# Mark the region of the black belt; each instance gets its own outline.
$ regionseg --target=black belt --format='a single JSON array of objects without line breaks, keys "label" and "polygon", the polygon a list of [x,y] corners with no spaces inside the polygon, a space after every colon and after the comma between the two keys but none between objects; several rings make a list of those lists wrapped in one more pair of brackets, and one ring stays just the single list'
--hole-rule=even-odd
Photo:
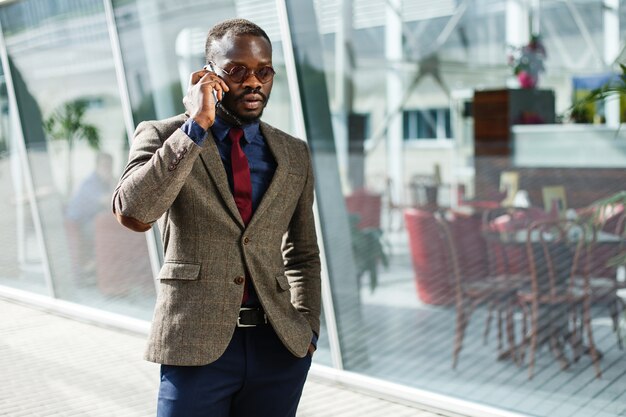
[{"label": "black belt", "polygon": [[264,312],[261,308],[255,308],[241,307],[239,311],[239,315],[237,321],[237,327],[255,327],[259,325],[263,325],[268,323],[266,314]]}]

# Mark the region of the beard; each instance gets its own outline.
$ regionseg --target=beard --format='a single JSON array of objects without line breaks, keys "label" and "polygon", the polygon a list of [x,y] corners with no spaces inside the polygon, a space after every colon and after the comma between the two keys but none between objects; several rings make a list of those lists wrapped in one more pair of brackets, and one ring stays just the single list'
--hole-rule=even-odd
[{"label": "beard", "polygon": [[[258,89],[247,89],[237,96],[229,96],[227,93],[224,100],[220,102],[219,110],[221,110],[222,116],[226,116],[226,118],[240,125],[248,124],[259,121],[268,102],[270,94],[266,95]],[[260,112],[256,115],[252,116],[243,114],[237,110],[237,105],[244,101],[244,97],[250,94],[255,94],[261,96],[262,104]]]}]

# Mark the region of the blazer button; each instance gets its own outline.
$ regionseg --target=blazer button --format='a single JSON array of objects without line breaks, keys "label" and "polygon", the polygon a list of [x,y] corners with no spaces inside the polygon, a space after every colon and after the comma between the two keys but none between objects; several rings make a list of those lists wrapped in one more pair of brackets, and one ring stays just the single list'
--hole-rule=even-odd
[{"label": "blazer button", "polygon": [[234,279],[234,283],[238,285],[242,285],[244,283],[245,279],[243,276],[238,276]]},{"label": "blazer button", "polygon": [[176,169],[176,167],[174,165],[170,165],[168,168],[169,171],[172,171]]},{"label": "blazer button", "polygon": [[244,237],[243,241],[244,245],[245,245],[249,244],[250,240],[248,237]]}]

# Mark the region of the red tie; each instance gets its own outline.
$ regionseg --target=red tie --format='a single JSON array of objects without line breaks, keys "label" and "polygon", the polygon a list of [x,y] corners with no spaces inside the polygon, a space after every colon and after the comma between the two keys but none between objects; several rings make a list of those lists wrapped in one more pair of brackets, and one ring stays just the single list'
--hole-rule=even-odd
[{"label": "red tie", "polygon": [[[243,136],[243,129],[234,127],[230,129],[228,135],[232,143],[231,152],[231,162],[233,177],[233,191],[234,199],[245,226],[248,224],[252,215],[252,187],[250,175],[250,171],[247,158],[240,145],[240,141]],[[244,291],[242,300],[242,304],[245,304],[249,296],[248,292],[249,284],[249,280],[247,276],[244,285]]]},{"label": "red tie", "polygon": [[250,171],[247,158],[240,145],[240,141],[243,136],[243,130],[240,128],[231,128],[229,131],[229,137],[232,143],[231,154],[231,161],[233,177],[233,192],[235,201],[238,209],[243,220],[244,224],[248,224],[252,215],[252,187],[250,175]]}]

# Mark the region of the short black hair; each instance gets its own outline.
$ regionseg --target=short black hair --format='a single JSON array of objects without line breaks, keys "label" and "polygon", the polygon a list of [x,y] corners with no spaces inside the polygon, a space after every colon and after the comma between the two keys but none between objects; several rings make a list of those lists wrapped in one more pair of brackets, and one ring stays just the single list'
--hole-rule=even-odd
[{"label": "short black hair", "polygon": [[211,47],[213,42],[221,39],[228,34],[231,34],[236,36],[243,35],[251,35],[265,38],[271,46],[271,41],[265,31],[260,27],[251,21],[244,19],[238,18],[236,19],[230,19],[217,24],[210,29],[207,35],[205,46],[205,58],[207,65],[212,59],[212,54]]}]

